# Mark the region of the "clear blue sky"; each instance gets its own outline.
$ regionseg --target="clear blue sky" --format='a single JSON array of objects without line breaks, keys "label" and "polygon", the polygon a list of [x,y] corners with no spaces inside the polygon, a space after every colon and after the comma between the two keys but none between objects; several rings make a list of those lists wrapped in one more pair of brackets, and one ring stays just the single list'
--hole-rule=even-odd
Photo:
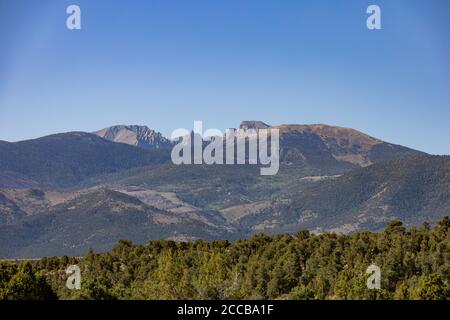
[{"label": "clear blue sky", "polygon": [[[450,154],[450,1],[446,0],[344,0],[273,1],[255,0],[185,0],[181,1],[101,0],[44,1],[0,0],[0,140],[14,141],[33,138],[52,133],[77,130],[91,131],[116,124],[145,124],[168,135],[176,128],[192,128],[194,120],[203,120],[205,127],[223,129],[237,126],[241,120],[262,120],[271,124],[294,123],[323,123],[352,127],[384,140],[439,154]],[[66,30],[66,6],[77,3],[82,9],[82,31]],[[369,31],[366,27],[366,9],[369,4],[378,4],[382,11],[382,31]]]}]

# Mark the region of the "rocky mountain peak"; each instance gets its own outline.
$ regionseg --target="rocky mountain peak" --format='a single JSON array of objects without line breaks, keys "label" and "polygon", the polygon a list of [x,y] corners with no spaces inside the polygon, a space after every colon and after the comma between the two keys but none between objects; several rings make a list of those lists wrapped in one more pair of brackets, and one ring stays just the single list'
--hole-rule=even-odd
[{"label": "rocky mountain peak", "polygon": [[172,142],[168,139],[164,137],[161,133],[154,130],[146,126],[132,125],[116,125],[95,132],[93,133],[105,139],[115,142],[128,144],[138,146],[147,149],[158,149],[169,148],[172,146]]},{"label": "rocky mountain peak", "polygon": [[261,121],[242,121],[239,128],[242,129],[246,130],[251,129],[265,129],[270,127],[271,126]]}]

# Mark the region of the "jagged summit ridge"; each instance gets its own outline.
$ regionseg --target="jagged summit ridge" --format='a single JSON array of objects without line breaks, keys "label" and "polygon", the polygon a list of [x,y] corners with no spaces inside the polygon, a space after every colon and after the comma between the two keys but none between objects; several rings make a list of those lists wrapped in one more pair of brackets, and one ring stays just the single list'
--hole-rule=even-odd
[{"label": "jagged summit ridge", "polygon": [[93,133],[105,139],[115,142],[128,144],[138,146],[147,149],[160,149],[169,148],[172,146],[172,142],[168,139],[164,137],[161,133],[154,130],[146,126],[132,125],[116,125],[95,132]]}]

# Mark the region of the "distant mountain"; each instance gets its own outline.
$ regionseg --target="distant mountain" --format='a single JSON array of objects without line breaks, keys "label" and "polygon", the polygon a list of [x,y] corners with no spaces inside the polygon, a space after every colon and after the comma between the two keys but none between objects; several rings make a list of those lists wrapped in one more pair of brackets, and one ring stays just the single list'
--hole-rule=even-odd
[{"label": "distant mountain", "polygon": [[266,129],[270,127],[271,126],[261,121],[242,121],[239,128],[244,130],[255,129]]},{"label": "distant mountain", "polygon": [[[371,166],[355,170],[338,177],[327,179],[321,183],[304,190],[283,196],[262,207],[255,204],[246,213],[242,214],[237,222],[244,228],[248,228],[254,232],[261,231],[272,233],[291,231],[295,231],[301,228],[345,232],[360,230],[381,230],[389,220],[398,219],[409,225],[416,225],[425,220],[435,221],[450,213],[450,156],[414,156],[409,158],[378,163]],[[227,212],[232,217],[234,212]]]},{"label": "distant mountain", "polygon": [[377,162],[402,158],[413,155],[424,154],[424,153],[405,147],[385,142],[372,137],[353,129],[326,125],[318,124],[316,125],[283,125],[272,127],[280,130],[280,158],[284,161],[292,162],[297,161],[302,161],[315,166],[323,166],[352,165],[364,167]]},{"label": "distant mountain", "polygon": [[386,142],[350,128],[320,124],[304,125],[285,125],[271,126],[261,121],[242,121],[239,128],[245,130],[274,129],[278,129],[280,134],[280,158],[282,162],[291,163],[304,163],[315,167],[328,168],[340,168],[344,170],[351,168],[367,166],[377,162],[389,160],[400,159],[408,156],[417,155],[425,153],[405,147]]},{"label": "distant mountain", "polygon": [[126,169],[157,163],[162,163],[171,159],[168,151],[153,151],[108,141],[93,134],[81,132],[70,132],[52,135],[32,140],[11,143],[0,141],[0,187],[43,187],[47,188],[72,186],[89,177],[101,174],[111,173]]},{"label": "distant mountain", "polygon": [[[80,132],[61,133],[36,139],[12,143],[0,140],[0,187],[21,188],[51,188],[72,187],[91,177],[107,174],[144,166],[170,162],[170,153],[172,142],[153,130],[142,126],[114,126],[100,131],[95,134]],[[283,125],[274,127],[280,129],[280,155],[282,163],[307,166],[333,174],[342,173],[360,166],[366,166],[377,162],[421,154],[421,152],[404,147],[387,143],[352,129],[321,125]],[[245,121],[240,124],[242,128],[265,128],[269,126],[259,121]]]},{"label": "distant mountain", "polygon": [[94,132],[97,135],[103,138],[114,142],[123,143],[140,147],[146,149],[165,149],[170,148],[174,145],[170,140],[162,136],[162,134],[151,129],[146,126],[130,125],[116,125]]},{"label": "distant mountain", "polygon": [[449,157],[431,157],[421,152],[382,141],[352,129],[325,125],[289,125],[271,126],[259,121],[243,121],[239,128],[250,129],[276,128],[280,130],[280,170],[276,176],[261,176],[257,165],[173,165],[170,159],[170,141],[147,127],[131,126],[115,126],[100,131],[103,138],[95,134],[80,132],[63,133],[15,143],[0,141],[0,256],[21,256],[83,253],[89,246],[99,250],[107,250],[120,238],[127,238],[139,243],[160,238],[177,240],[239,238],[258,232],[276,233],[296,231],[300,228],[348,232],[356,230],[376,230],[383,227],[387,220],[398,218],[409,224],[416,224],[423,220],[435,221],[450,209],[449,174]]}]

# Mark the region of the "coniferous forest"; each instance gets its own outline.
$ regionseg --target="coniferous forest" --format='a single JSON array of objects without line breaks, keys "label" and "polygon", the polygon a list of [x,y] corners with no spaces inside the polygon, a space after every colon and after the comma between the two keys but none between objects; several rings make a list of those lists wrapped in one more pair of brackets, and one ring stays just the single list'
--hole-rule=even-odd
[{"label": "coniferous forest", "polygon": [[[448,300],[450,296],[450,222],[448,216],[432,227],[428,223],[407,229],[398,221],[391,221],[382,233],[360,232],[348,235],[340,235],[329,233],[316,235],[304,230],[292,235],[285,234],[276,236],[256,235],[247,240],[206,242],[199,240],[191,242],[151,241],[146,245],[137,245],[122,239],[110,252],[99,254],[90,250],[85,257],[53,257],[30,261],[0,261],[0,299],[217,299],[393,299]],[[81,271],[81,289],[68,290],[66,267],[77,264]],[[366,283],[369,276],[365,271],[372,263],[381,269],[381,289],[368,289]]]}]

